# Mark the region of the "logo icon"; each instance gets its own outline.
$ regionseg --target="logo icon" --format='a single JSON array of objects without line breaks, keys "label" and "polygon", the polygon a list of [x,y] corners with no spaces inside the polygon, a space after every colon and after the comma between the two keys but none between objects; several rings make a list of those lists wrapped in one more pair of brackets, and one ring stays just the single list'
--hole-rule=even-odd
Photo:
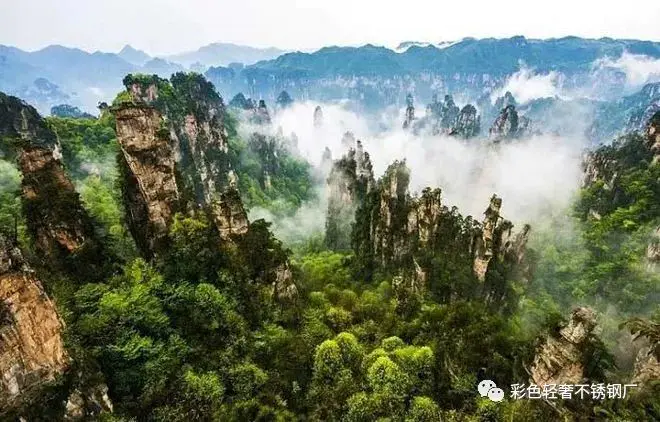
[{"label": "logo icon", "polygon": [[491,380],[482,380],[478,385],[478,390],[479,394],[483,397],[488,397],[491,401],[496,402],[501,402],[504,398],[504,391],[496,386],[495,382]]}]

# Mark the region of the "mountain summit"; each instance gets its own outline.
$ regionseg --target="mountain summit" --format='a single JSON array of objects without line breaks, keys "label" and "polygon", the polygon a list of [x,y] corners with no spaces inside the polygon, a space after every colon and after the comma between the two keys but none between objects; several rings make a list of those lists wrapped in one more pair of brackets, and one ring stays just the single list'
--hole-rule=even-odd
[{"label": "mountain summit", "polygon": [[126,44],[117,55],[121,58],[130,63],[139,66],[141,66],[148,62],[151,58],[148,54],[141,50],[135,49],[131,45]]}]

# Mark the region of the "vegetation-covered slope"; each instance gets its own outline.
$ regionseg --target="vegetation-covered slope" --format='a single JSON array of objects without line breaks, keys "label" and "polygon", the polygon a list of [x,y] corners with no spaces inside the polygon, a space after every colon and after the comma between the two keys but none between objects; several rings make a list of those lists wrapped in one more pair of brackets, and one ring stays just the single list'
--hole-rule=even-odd
[{"label": "vegetation-covered slope", "polygon": [[[408,193],[409,168],[397,161],[376,181],[363,150],[337,162],[335,174],[357,178],[333,190],[340,195],[329,215],[329,239],[293,256],[260,219],[227,229],[227,221],[241,219],[242,199],[234,195],[227,213],[225,193],[238,191],[248,204],[286,210],[309,198],[312,177],[308,165],[293,157],[274,137],[239,140],[236,125],[216,91],[198,74],[176,74],[171,80],[131,75],[111,110],[97,119],[48,118],[46,127],[58,136],[65,168],[74,180],[95,231],[112,256],[110,273],[94,280],[70,272],[45,271],[44,287],[53,296],[66,323],[66,343],[75,365],[28,407],[0,409],[0,416],[62,420],[71,390],[88,391],[103,381],[114,411],[101,413],[85,400],[86,415],[113,421],[316,420],[372,421],[511,420],[543,421],[596,419],[651,420],[660,417],[657,385],[646,381],[625,400],[542,401],[509,399],[496,404],[478,394],[476,384],[487,378],[506,389],[512,384],[527,384],[543,370],[541,355],[569,368],[582,383],[625,383],[640,373],[641,368],[615,369],[611,346],[598,337],[591,311],[582,308],[569,316],[567,307],[586,297],[596,309],[613,303],[625,316],[645,315],[657,305],[658,280],[647,264],[651,229],[658,227],[658,166],[650,136],[633,136],[595,152],[589,161],[589,178],[575,208],[579,243],[565,245],[556,231],[538,228],[550,241],[525,242],[530,229],[523,227],[518,237],[504,218],[507,200],[492,199],[481,222],[440,204],[440,190],[427,188],[419,197]],[[11,230],[15,216],[28,227],[35,222],[15,207],[17,173],[7,160],[0,223]],[[553,359],[552,347],[578,326],[580,338],[561,359]],[[654,341],[658,321],[637,320],[630,328]],[[135,230],[142,217],[149,223],[164,222],[152,231]],[[345,209],[351,210],[353,224],[332,224],[332,218],[352,219]],[[148,242],[161,235],[165,246]],[[142,206],[146,215],[131,215]],[[93,266],[95,256],[82,256]]]}]

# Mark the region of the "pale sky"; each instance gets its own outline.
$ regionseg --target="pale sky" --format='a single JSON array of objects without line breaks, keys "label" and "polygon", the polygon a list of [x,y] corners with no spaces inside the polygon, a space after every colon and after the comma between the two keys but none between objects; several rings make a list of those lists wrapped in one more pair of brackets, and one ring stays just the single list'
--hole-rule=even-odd
[{"label": "pale sky", "polygon": [[470,36],[478,38],[522,35],[532,38],[560,37],[570,35],[589,37],[633,38],[660,41],[660,1],[656,0],[424,0],[217,0],[0,0],[0,44],[13,45],[31,51],[53,43],[90,50],[117,51],[126,43],[154,55],[161,55],[191,50],[213,42],[230,42],[261,47],[273,46],[288,49],[311,49],[329,45],[361,45],[367,43],[392,46],[407,40],[439,42],[455,40]]}]

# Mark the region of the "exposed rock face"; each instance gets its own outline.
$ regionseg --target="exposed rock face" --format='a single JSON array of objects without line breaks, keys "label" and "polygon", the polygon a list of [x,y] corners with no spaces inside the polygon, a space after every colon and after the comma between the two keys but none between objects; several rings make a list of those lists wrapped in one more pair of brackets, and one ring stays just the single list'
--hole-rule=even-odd
[{"label": "exposed rock face", "polygon": [[113,405],[108,396],[108,387],[103,383],[92,386],[83,391],[76,389],[70,394],[65,405],[64,421],[75,421],[92,420],[105,412],[111,413],[113,410]]},{"label": "exposed rock face", "polygon": [[414,123],[414,132],[417,134],[424,132],[433,135],[446,135],[455,136],[468,139],[478,135],[480,131],[480,118],[475,107],[470,104],[468,104],[461,109],[456,105],[451,95],[445,95],[444,99],[441,103],[437,98],[434,94],[432,102],[426,107],[426,115]]},{"label": "exposed rock face", "polygon": [[408,94],[406,98],[406,104],[407,104],[405,112],[405,116],[403,124],[403,129],[407,129],[411,127],[415,119],[415,111],[413,98],[411,94]]},{"label": "exposed rock face", "polygon": [[63,326],[55,307],[44,291],[40,282],[29,269],[23,260],[18,248],[0,236],[0,416],[7,410],[29,402],[36,397],[44,386],[65,372],[69,365],[69,358],[65,350],[62,338]]},{"label": "exposed rock face", "polygon": [[221,239],[230,239],[234,236],[244,234],[248,231],[249,225],[248,219],[239,194],[236,189],[228,189],[221,194],[220,198],[212,203],[213,215],[216,224],[220,232]]},{"label": "exposed rock face", "polygon": [[500,113],[500,114],[494,122],[489,131],[489,135],[491,139],[498,141],[515,138],[518,132],[519,118],[514,105],[507,105]]},{"label": "exposed rock face", "polygon": [[161,130],[162,117],[156,109],[144,105],[120,109],[115,112],[117,137],[121,147],[125,164],[130,171],[125,175],[126,181],[124,185],[124,202],[127,207],[126,217],[133,235],[140,248],[148,255],[163,248],[169,225],[178,207],[179,192],[175,178],[175,161],[168,134]]},{"label": "exposed rock face", "polygon": [[313,119],[315,128],[319,128],[323,126],[323,112],[321,106],[317,106],[315,109]]},{"label": "exposed rock face", "polygon": [[[360,141],[356,141],[355,148],[351,147],[346,155],[333,163],[327,181],[329,191],[328,210],[328,215],[326,223],[326,243],[329,248],[337,250],[350,250],[350,243],[351,225],[354,220],[355,211],[357,207],[364,199],[372,187],[374,182],[372,165],[368,153],[364,151]],[[351,138],[352,134],[348,132],[344,137],[343,142]]]},{"label": "exposed rock face", "polygon": [[480,118],[475,107],[469,104],[462,108],[456,119],[456,121],[450,132],[450,135],[457,136],[461,138],[467,139],[475,137],[480,133]]},{"label": "exposed rock face", "polygon": [[298,290],[293,280],[293,275],[289,263],[285,262],[276,268],[273,286],[273,296],[278,299],[291,301],[298,296]]},{"label": "exposed rock face", "polygon": [[[224,122],[225,111],[222,100],[209,83],[200,76],[177,74],[169,81],[158,78],[147,80],[136,80],[129,77],[124,81],[133,101],[121,104],[113,109],[117,123],[117,137],[122,149],[125,171],[124,195],[129,225],[138,245],[145,256],[151,257],[164,250],[167,244],[167,231],[175,213],[203,209],[209,211],[223,238],[244,234],[248,226],[246,214],[235,187],[236,181],[228,157],[228,142]],[[160,93],[167,86],[165,97]]]},{"label": "exposed rock face", "polygon": [[[229,244],[238,249],[249,261],[258,251],[250,250],[249,236],[252,229],[237,188],[237,180],[229,159],[228,137],[225,128],[225,110],[222,100],[211,84],[198,74],[174,74],[170,81],[155,77],[129,76],[123,81],[131,98],[112,107],[117,120],[117,138],[122,148],[124,167],[124,191],[131,230],[144,255],[150,258],[159,257],[167,251],[169,227],[176,211],[191,214],[201,211],[214,223],[218,233],[218,247]],[[277,299],[292,299],[298,294],[286,253],[277,256],[266,268],[254,274],[255,278],[273,286],[273,293]],[[282,133],[275,137],[267,137],[256,134],[250,139],[250,147],[255,149],[265,164],[262,182],[267,189],[270,178],[277,170],[277,153]],[[257,236],[269,236],[267,229],[260,225],[254,228]],[[268,116],[263,101],[255,114]]]},{"label": "exposed rock face", "polygon": [[657,355],[653,352],[653,347],[647,347],[640,350],[635,361],[633,372],[633,376],[630,382],[634,384],[642,385],[647,384],[652,381],[660,380],[660,360]]},{"label": "exposed rock face", "polygon": [[[472,286],[469,290],[458,292],[457,296],[480,294],[488,303],[496,306],[505,299],[506,290],[504,285],[508,277],[524,278],[527,274],[526,245],[529,227],[525,226],[520,233],[514,234],[511,223],[500,217],[501,200],[494,196],[489,207],[483,225],[468,217],[461,216],[455,207],[451,209],[441,204],[441,190],[428,188],[423,190],[420,196],[411,196],[408,192],[410,174],[405,162],[398,161],[389,166],[383,177],[369,189],[365,198],[357,207],[352,239],[356,260],[364,264],[366,278],[374,270],[399,273],[403,278],[399,284],[413,286],[417,290],[434,274],[449,271],[470,279]],[[438,299],[450,301],[452,297],[448,296]]]},{"label": "exposed rock face", "polygon": [[35,244],[36,251],[51,268],[81,277],[98,276],[101,271],[88,265],[74,265],[64,262],[74,254],[81,257],[88,253],[94,255],[96,263],[104,263],[105,252],[95,237],[94,230],[91,220],[83,207],[71,181],[66,174],[60,160],[59,144],[56,135],[51,131],[35,109],[17,98],[0,94],[0,149],[6,156],[17,158],[22,177],[23,204],[29,232]]},{"label": "exposed rock face", "polygon": [[484,283],[488,265],[494,254],[494,237],[496,229],[504,223],[500,216],[500,211],[502,203],[501,199],[494,195],[491,199],[489,206],[484,213],[485,217],[483,223],[481,236],[477,239],[476,250],[476,254],[474,262],[474,271],[478,279]]},{"label": "exposed rock face", "polygon": [[568,323],[560,329],[557,335],[548,337],[538,348],[533,362],[530,368],[531,381],[537,385],[560,384],[577,384],[583,381],[585,368],[582,354],[588,343],[596,324],[596,316],[594,311],[588,308],[582,307],[574,310]]}]

